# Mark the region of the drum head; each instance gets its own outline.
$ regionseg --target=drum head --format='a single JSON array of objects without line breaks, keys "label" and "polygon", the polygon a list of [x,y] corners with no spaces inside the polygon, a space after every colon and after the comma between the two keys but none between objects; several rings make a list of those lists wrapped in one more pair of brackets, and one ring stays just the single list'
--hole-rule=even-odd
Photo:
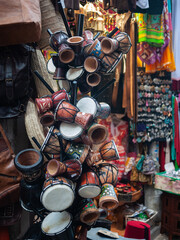
[{"label": "drum head", "polygon": [[70,123],[62,122],[60,125],[60,126],[59,130],[63,138],[67,140],[73,140],[81,136],[82,132],[83,132],[83,128],[75,123]]},{"label": "drum head", "polygon": [[71,215],[68,212],[64,211],[62,212],[53,212],[47,215],[44,219],[41,226],[42,232],[46,234],[47,235],[56,235],[62,232],[66,231],[66,230],[70,225],[72,221],[71,219]]},{"label": "drum head", "polygon": [[76,80],[81,77],[84,72],[83,68],[70,68],[67,72],[66,74],[66,78],[68,81],[72,81]]},{"label": "drum head", "polygon": [[52,211],[62,211],[66,209],[71,206],[74,200],[74,193],[72,189],[69,186],[61,184],[56,184],[53,186],[51,186],[44,190],[41,195],[41,201],[43,205],[47,210]]},{"label": "drum head", "polygon": [[93,115],[94,118],[97,112],[97,107],[98,107],[95,100],[92,98],[88,97],[84,97],[82,98],[78,101],[76,106],[78,107],[80,111],[85,113],[89,113]]},{"label": "drum head", "polygon": [[78,193],[81,197],[86,198],[93,198],[98,196],[101,192],[101,187],[96,185],[85,185],[87,186],[83,186],[79,188]]},{"label": "drum head", "polygon": [[53,63],[52,58],[50,58],[47,63],[47,69],[48,73],[53,74],[55,73],[56,68],[54,64]]},{"label": "drum head", "polygon": [[65,92],[70,92],[71,87],[70,89],[70,83],[66,80],[59,80],[58,82],[60,89],[64,89],[67,91]]}]

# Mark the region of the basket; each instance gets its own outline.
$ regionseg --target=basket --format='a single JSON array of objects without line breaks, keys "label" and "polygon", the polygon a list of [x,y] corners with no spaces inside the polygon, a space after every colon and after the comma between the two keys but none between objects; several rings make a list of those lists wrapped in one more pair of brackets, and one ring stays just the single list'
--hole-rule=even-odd
[{"label": "basket", "polygon": [[119,193],[117,190],[117,196],[120,203],[122,202],[126,203],[130,203],[135,202],[140,199],[140,198],[142,195],[142,188],[138,188],[136,192],[128,193],[124,194],[126,193]]}]

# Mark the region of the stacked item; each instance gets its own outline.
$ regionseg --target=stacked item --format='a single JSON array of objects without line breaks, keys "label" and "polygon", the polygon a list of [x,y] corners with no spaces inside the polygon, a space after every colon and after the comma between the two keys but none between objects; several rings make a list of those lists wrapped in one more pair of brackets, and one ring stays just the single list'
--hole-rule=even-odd
[{"label": "stacked item", "polygon": [[137,135],[137,142],[141,142],[157,140],[158,141],[160,140],[171,139],[172,135],[172,115],[171,96],[172,92],[171,91],[171,81],[170,74],[166,72],[153,74],[145,74],[143,69],[139,69],[138,78],[138,112]]},{"label": "stacked item", "polygon": [[[64,88],[55,92],[45,83],[52,94],[38,98],[37,97],[35,102],[40,119],[46,133],[46,137],[39,151],[34,149],[25,149],[17,154],[15,160],[15,166],[23,175],[20,185],[21,192],[20,197],[22,207],[28,211],[36,213],[39,216],[42,223],[39,227],[41,234],[41,239],[81,239],[80,235],[86,234],[88,228],[92,226],[99,217],[106,215],[106,211],[118,207],[118,200],[114,188],[117,182],[118,172],[117,167],[109,162],[120,158],[115,143],[112,139],[107,141],[108,131],[105,126],[97,123],[97,118],[105,118],[109,116],[110,112],[110,106],[105,103],[98,103],[95,98],[86,96],[77,101],[77,83],[82,93],[90,92],[82,87],[88,84],[89,74],[93,84],[96,82],[93,76],[100,76],[99,72],[109,72],[113,71],[120,60],[124,51],[123,46],[126,46],[126,53],[131,46],[129,36],[124,33],[119,33],[116,38],[104,37],[101,42],[97,39],[93,41],[93,34],[89,31],[85,31],[82,38],[82,18],[79,17],[78,30],[79,36],[70,36],[70,32],[67,28],[68,35],[62,32],[50,33],[50,46],[59,53],[53,55],[52,59],[56,68],[54,75],[54,79],[59,79],[70,82],[70,96]],[[99,209],[92,199],[99,197]],[[118,35],[123,42],[125,38],[125,45],[119,41]],[[36,71],[36,75],[42,80],[42,78]],[[43,160],[45,155],[47,161]]]}]

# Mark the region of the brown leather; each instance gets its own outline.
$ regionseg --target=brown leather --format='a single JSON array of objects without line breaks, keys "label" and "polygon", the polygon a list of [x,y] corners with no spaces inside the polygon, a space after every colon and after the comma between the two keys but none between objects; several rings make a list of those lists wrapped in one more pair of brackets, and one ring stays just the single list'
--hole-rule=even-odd
[{"label": "brown leather", "polygon": [[13,0],[9,1],[5,0],[1,0],[0,15],[0,31],[1,35],[0,40],[0,46],[5,46],[18,44],[25,43],[35,42],[39,40],[40,39],[41,31],[41,14],[40,9],[39,0],[31,0],[19,1]]},{"label": "brown leather", "polygon": [[14,156],[13,151],[1,125],[0,126],[0,130],[2,137],[0,137],[0,207],[6,206],[12,203],[19,201],[19,184],[21,179],[21,175],[17,170],[15,167],[14,162]]}]

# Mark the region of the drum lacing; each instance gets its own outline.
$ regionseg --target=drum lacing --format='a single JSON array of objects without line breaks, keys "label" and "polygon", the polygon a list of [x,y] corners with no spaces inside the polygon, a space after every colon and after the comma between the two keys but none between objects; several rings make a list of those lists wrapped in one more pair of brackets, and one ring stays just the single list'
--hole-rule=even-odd
[{"label": "drum lacing", "polygon": [[[131,42],[129,35],[126,33],[124,33],[123,32],[124,37],[119,41],[117,39],[118,35],[121,34],[123,34],[121,33],[118,34],[113,38],[116,39],[118,42],[118,51],[120,51],[125,54],[128,53],[129,50],[132,45]],[[122,41],[125,39],[128,38],[129,42],[128,41],[127,43]],[[124,51],[127,47],[128,46],[129,47],[127,51],[124,52]]]},{"label": "drum lacing", "polygon": [[73,117],[68,117],[62,116],[64,117],[58,117],[58,120],[63,121],[71,122],[71,123],[75,122],[75,120],[76,116],[79,111],[80,110],[76,107],[75,109],[71,109],[70,107],[65,107],[63,106],[63,102],[68,102],[66,101],[62,101],[61,106],[60,110],[61,109],[62,109],[68,113],[68,114],[72,116]]},{"label": "drum lacing", "polygon": [[[118,168],[114,165],[106,163],[103,164],[103,163],[99,165],[98,173],[100,178],[103,178],[103,182],[106,183],[109,183],[115,185],[117,182],[118,172]],[[109,176],[111,180],[112,178],[112,182],[109,182],[108,180]],[[106,170],[108,171],[103,171],[102,168],[108,169]],[[116,171],[116,173],[114,173],[113,169],[117,170]],[[101,183],[102,183],[102,182],[100,179]]]},{"label": "drum lacing", "polygon": [[[104,156],[110,151],[113,150],[114,153],[115,151],[115,145],[113,140],[112,139],[110,147],[106,147],[104,146],[109,145],[110,142],[108,142],[103,146],[101,147],[99,151],[100,151],[101,158],[104,160],[112,159],[113,160],[116,155],[115,153],[113,156],[108,157]],[[103,154],[102,152],[103,150]]]}]

